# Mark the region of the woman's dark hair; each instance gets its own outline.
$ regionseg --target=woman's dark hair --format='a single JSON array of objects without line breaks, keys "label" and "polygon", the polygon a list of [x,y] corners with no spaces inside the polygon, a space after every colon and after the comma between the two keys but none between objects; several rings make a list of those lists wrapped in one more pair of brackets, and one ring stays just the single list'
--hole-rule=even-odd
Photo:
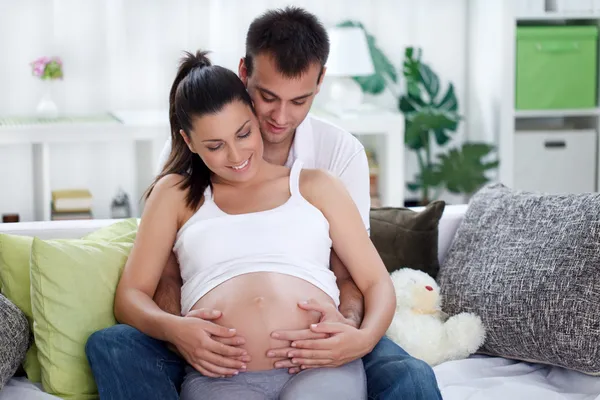
[{"label": "woman's dark hair", "polygon": [[205,190],[211,183],[211,172],[199,156],[191,152],[180,133],[181,129],[190,138],[193,119],[204,115],[217,113],[225,106],[235,101],[240,101],[247,105],[254,111],[251,99],[243,83],[233,71],[216,65],[212,65],[207,56],[207,52],[198,50],[195,54],[187,52],[181,60],[175,79],[170,90],[169,103],[169,116],[171,132],[171,151],[163,168],[145,194],[147,199],[158,181],[165,176],[171,174],[178,174],[184,176],[179,186],[184,190],[189,188],[185,204],[194,211],[199,205]]},{"label": "woman's dark hair", "polygon": [[254,68],[253,61],[256,56],[267,53],[273,56],[278,69],[285,77],[296,78],[305,72],[312,63],[317,63],[322,67],[318,79],[319,81],[328,58],[330,49],[328,34],[325,28],[316,16],[299,7],[289,6],[283,9],[270,10],[255,19],[250,25],[246,36],[245,55],[245,65],[247,69],[248,76],[251,76]]}]

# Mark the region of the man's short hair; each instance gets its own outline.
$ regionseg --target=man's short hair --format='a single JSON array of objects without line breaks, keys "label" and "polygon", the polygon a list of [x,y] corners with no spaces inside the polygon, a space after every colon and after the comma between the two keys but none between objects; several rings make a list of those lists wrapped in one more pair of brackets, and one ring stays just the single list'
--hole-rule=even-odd
[{"label": "man's short hair", "polygon": [[253,57],[266,53],[274,57],[278,69],[284,76],[293,78],[301,75],[313,63],[318,63],[322,67],[326,64],[329,53],[329,38],[326,30],[316,16],[298,7],[289,6],[283,9],[270,10],[255,19],[250,25],[246,38],[246,48],[245,63],[249,77],[253,72]]}]

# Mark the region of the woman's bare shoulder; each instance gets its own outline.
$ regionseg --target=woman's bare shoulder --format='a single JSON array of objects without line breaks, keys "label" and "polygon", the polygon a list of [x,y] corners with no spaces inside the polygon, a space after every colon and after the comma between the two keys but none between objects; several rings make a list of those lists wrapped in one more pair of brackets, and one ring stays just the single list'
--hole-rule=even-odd
[{"label": "woman's bare shoulder", "polygon": [[183,189],[181,186],[185,178],[183,175],[175,174],[168,174],[158,179],[152,188],[152,193],[151,191],[150,197],[154,196],[154,198],[162,198],[169,197],[167,198],[185,197],[187,190]]},{"label": "woman's bare shoulder", "polygon": [[310,189],[311,188],[321,188],[332,184],[336,185],[342,182],[339,179],[329,171],[324,169],[308,169],[306,168],[301,170],[300,175],[300,186]]},{"label": "woman's bare shoulder", "polygon": [[323,202],[327,202],[334,201],[336,197],[341,196],[347,193],[345,187],[340,179],[327,170],[321,169],[303,169],[300,174],[299,183],[300,191],[303,197],[304,197],[315,206],[322,205]]}]

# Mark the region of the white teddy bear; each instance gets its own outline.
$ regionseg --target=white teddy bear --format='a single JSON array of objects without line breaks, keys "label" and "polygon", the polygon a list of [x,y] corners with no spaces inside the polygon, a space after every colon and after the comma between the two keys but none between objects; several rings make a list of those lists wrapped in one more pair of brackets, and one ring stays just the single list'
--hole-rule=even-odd
[{"label": "white teddy bear", "polygon": [[422,271],[406,268],[392,272],[391,277],[395,288],[397,303],[395,315],[387,333],[390,338],[412,356],[427,362],[431,367],[446,361],[465,358],[474,353],[485,341],[485,331],[480,317],[470,313],[461,313],[449,318],[441,309],[441,299],[439,287],[432,277]]}]

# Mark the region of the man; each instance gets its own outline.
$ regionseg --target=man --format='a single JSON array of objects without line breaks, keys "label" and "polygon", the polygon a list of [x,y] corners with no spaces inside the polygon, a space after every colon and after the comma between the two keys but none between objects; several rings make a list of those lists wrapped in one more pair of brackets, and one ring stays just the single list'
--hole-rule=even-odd
[{"label": "man", "polygon": [[[307,115],[323,80],[329,49],[327,33],[316,17],[298,8],[288,8],[284,10],[269,11],[252,22],[246,37],[246,55],[239,63],[239,74],[253,100],[264,142],[264,157],[271,163],[290,166],[296,158],[303,159],[306,167],[326,169],[343,181],[358,207],[368,230],[370,204],[368,166],[364,147],[352,135],[326,122]],[[385,336],[374,348],[349,339],[348,330],[360,328],[363,312],[362,296],[340,259],[333,252],[330,265],[338,280],[341,303],[339,309],[325,307],[313,301],[299,306],[309,310],[319,311],[325,320],[345,325],[342,333],[331,335],[335,340],[323,339],[308,330],[273,332],[274,337],[300,342],[296,348],[272,349],[272,357],[280,359],[273,365],[278,368],[289,368],[290,373],[298,373],[304,368],[336,366],[362,357],[367,376],[369,399],[442,399],[433,372],[426,363],[411,357]],[[127,325],[117,325],[91,335],[86,350],[102,399],[177,399],[179,386],[183,378],[184,359],[171,350],[172,346],[151,338]],[[172,254],[153,299],[165,312],[180,315],[181,279],[177,262]],[[203,355],[203,373],[221,375],[228,364],[223,360],[227,357],[221,346],[236,346],[243,342],[243,338],[214,336],[204,349],[190,348],[191,352]],[[219,310],[200,310],[185,318],[202,318],[208,324],[218,324]],[[163,163],[171,149],[168,141],[161,157]],[[298,354],[289,359],[291,350]]]}]

